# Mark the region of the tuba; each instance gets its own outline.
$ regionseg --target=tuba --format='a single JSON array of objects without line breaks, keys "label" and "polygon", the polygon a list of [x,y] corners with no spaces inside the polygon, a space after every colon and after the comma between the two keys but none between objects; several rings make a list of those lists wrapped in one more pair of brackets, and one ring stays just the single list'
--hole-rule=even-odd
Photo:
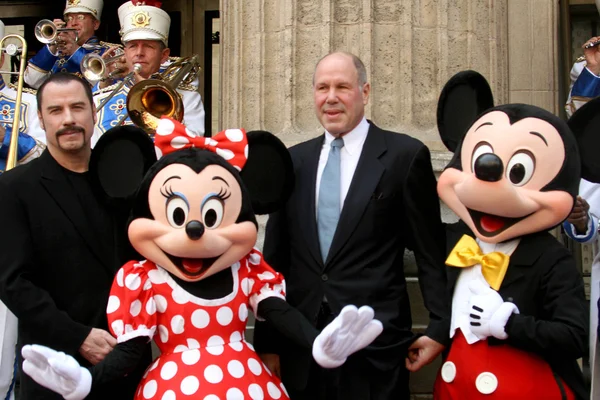
[{"label": "tuba", "polygon": [[169,65],[165,71],[158,75],[158,79],[147,79],[136,84],[131,88],[127,97],[126,105],[131,121],[137,126],[149,133],[154,132],[154,124],[148,123],[149,119],[145,115],[149,114],[157,118],[164,116],[170,117],[179,121],[183,120],[184,113],[183,102],[181,96],[175,89],[181,84],[191,84],[196,78],[200,69],[199,59],[197,55],[189,57],[183,58]]},{"label": "tuba", "polygon": [[[12,129],[6,165],[6,170],[14,168],[17,161],[17,156],[18,142],[21,119],[21,106],[24,78],[24,74],[26,66],[27,46],[26,40],[22,36],[15,34],[9,34],[0,39],[0,50],[5,52],[9,55],[21,54],[20,61],[19,71],[17,72],[18,76],[17,93],[15,101],[15,109],[14,118],[12,122],[13,129]],[[14,44],[5,45],[6,40],[11,38],[18,39],[21,43],[22,47],[20,48]]]}]

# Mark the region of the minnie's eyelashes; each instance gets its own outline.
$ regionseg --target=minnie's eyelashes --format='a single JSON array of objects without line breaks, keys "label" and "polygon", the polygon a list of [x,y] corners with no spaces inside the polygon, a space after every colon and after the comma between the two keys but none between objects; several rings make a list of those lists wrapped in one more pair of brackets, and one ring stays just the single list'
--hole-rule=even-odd
[{"label": "minnie's eyelashes", "polygon": [[220,191],[216,196],[217,197],[221,200],[224,201],[230,197],[231,195],[231,193],[224,187],[222,187]]},{"label": "minnie's eyelashes", "polygon": [[175,195],[170,186],[168,187],[162,187],[160,191],[161,195],[168,199],[167,200],[175,196]]}]

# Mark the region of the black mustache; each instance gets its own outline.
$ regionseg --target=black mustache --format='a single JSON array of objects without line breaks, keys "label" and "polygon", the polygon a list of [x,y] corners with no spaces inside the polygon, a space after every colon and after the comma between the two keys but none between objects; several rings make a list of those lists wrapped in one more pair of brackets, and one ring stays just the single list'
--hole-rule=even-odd
[{"label": "black mustache", "polygon": [[56,132],[56,136],[58,136],[64,134],[68,132],[78,132],[85,133],[85,131],[83,127],[75,126],[71,126],[73,127],[66,127],[61,129]]}]

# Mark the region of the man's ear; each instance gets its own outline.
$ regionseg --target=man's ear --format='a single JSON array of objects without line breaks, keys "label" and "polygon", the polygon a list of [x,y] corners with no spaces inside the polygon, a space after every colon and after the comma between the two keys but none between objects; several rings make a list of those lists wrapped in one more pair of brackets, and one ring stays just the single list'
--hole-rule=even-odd
[{"label": "man's ear", "polygon": [[41,112],[38,109],[37,113],[41,128],[45,131],[44,121],[43,120]]},{"label": "man's ear", "polygon": [[161,64],[165,63],[168,59],[170,55],[170,48],[167,47],[162,50],[161,63]]},{"label": "man's ear", "polygon": [[451,152],[455,152],[459,144],[466,133],[471,126],[476,120],[478,116],[488,109],[493,107],[493,96],[489,85],[484,77],[477,72],[468,70],[460,72],[455,75],[447,82],[442,91],[438,102],[437,113],[437,123],[441,139],[446,146]]},{"label": "man's ear", "polygon": [[248,145],[248,159],[240,175],[250,195],[253,209],[256,214],[268,214],[276,211],[283,206],[289,197],[294,187],[294,177],[292,160],[286,146],[274,135],[265,131],[252,131],[247,133]]},{"label": "man's ear", "polygon": [[96,31],[98,30],[100,25],[100,20],[99,22],[96,18],[94,21],[93,30]]}]

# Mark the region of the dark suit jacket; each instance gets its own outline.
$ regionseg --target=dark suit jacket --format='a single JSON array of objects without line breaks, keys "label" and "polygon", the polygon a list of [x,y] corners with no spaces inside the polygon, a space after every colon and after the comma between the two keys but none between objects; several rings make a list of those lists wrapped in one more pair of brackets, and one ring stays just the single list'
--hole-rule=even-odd
[{"label": "dark suit jacket", "polygon": [[[382,130],[371,123],[365,143],[343,207],[327,260],[323,263],[319,246],[316,218],[315,195],[317,168],[324,135],[290,148],[296,175],[294,192],[283,210],[270,216],[267,226],[264,250],[265,259],[286,277],[288,303],[299,309],[314,325],[324,294],[336,315],[346,304],[369,305],[375,309],[375,317],[383,323],[384,331],[371,346],[354,356],[366,358],[375,368],[386,370],[403,363],[408,345],[413,336],[411,332],[411,314],[403,267],[403,256],[406,247],[414,251],[419,269],[420,284],[431,319],[427,334],[440,342],[447,342],[449,329],[444,260],[444,232],[440,220],[439,203],[428,149],[419,141],[406,135]],[[256,351],[280,353],[285,383],[300,389],[305,387],[311,353],[277,336],[268,326],[258,323],[255,334]]]},{"label": "dark suit jacket", "polygon": [[[510,262],[506,275],[498,292],[505,301],[510,301],[518,306],[520,313],[511,315],[505,328],[508,335],[507,343],[515,347],[535,353],[546,359],[554,372],[562,378],[580,400],[590,399],[577,359],[583,356],[587,344],[588,314],[587,303],[585,297],[583,280],[569,251],[547,232],[540,233],[524,236],[510,258]],[[463,221],[447,226],[448,254],[464,234],[475,237]],[[452,294],[460,272],[460,268],[448,267],[448,283]],[[494,338],[487,338],[490,344],[502,342]]]},{"label": "dark suit jacket", "polygon": [[[93,326],[107,330],[106,307],[113,276],[124,261],[121,257],[126,251],[128,245],[124,229],[119,231],[108,241],[112,246],[103,245],[96,239],[94,227],[87,219],[82,205],[62,169],[46,149],[38,159],[0,175],[0,218],[3,222],[3,228],[0,232],[0,298],[19,319],[19,350],[23,344],[41,344],[74,356],[83,367],[91,365],[77,353]],[[131,399],[143,368],[108,388],[96,388],[88,399]],[[21,374],[21,400],[33,400],[62,398],[40,387],[25,374]]]}]

